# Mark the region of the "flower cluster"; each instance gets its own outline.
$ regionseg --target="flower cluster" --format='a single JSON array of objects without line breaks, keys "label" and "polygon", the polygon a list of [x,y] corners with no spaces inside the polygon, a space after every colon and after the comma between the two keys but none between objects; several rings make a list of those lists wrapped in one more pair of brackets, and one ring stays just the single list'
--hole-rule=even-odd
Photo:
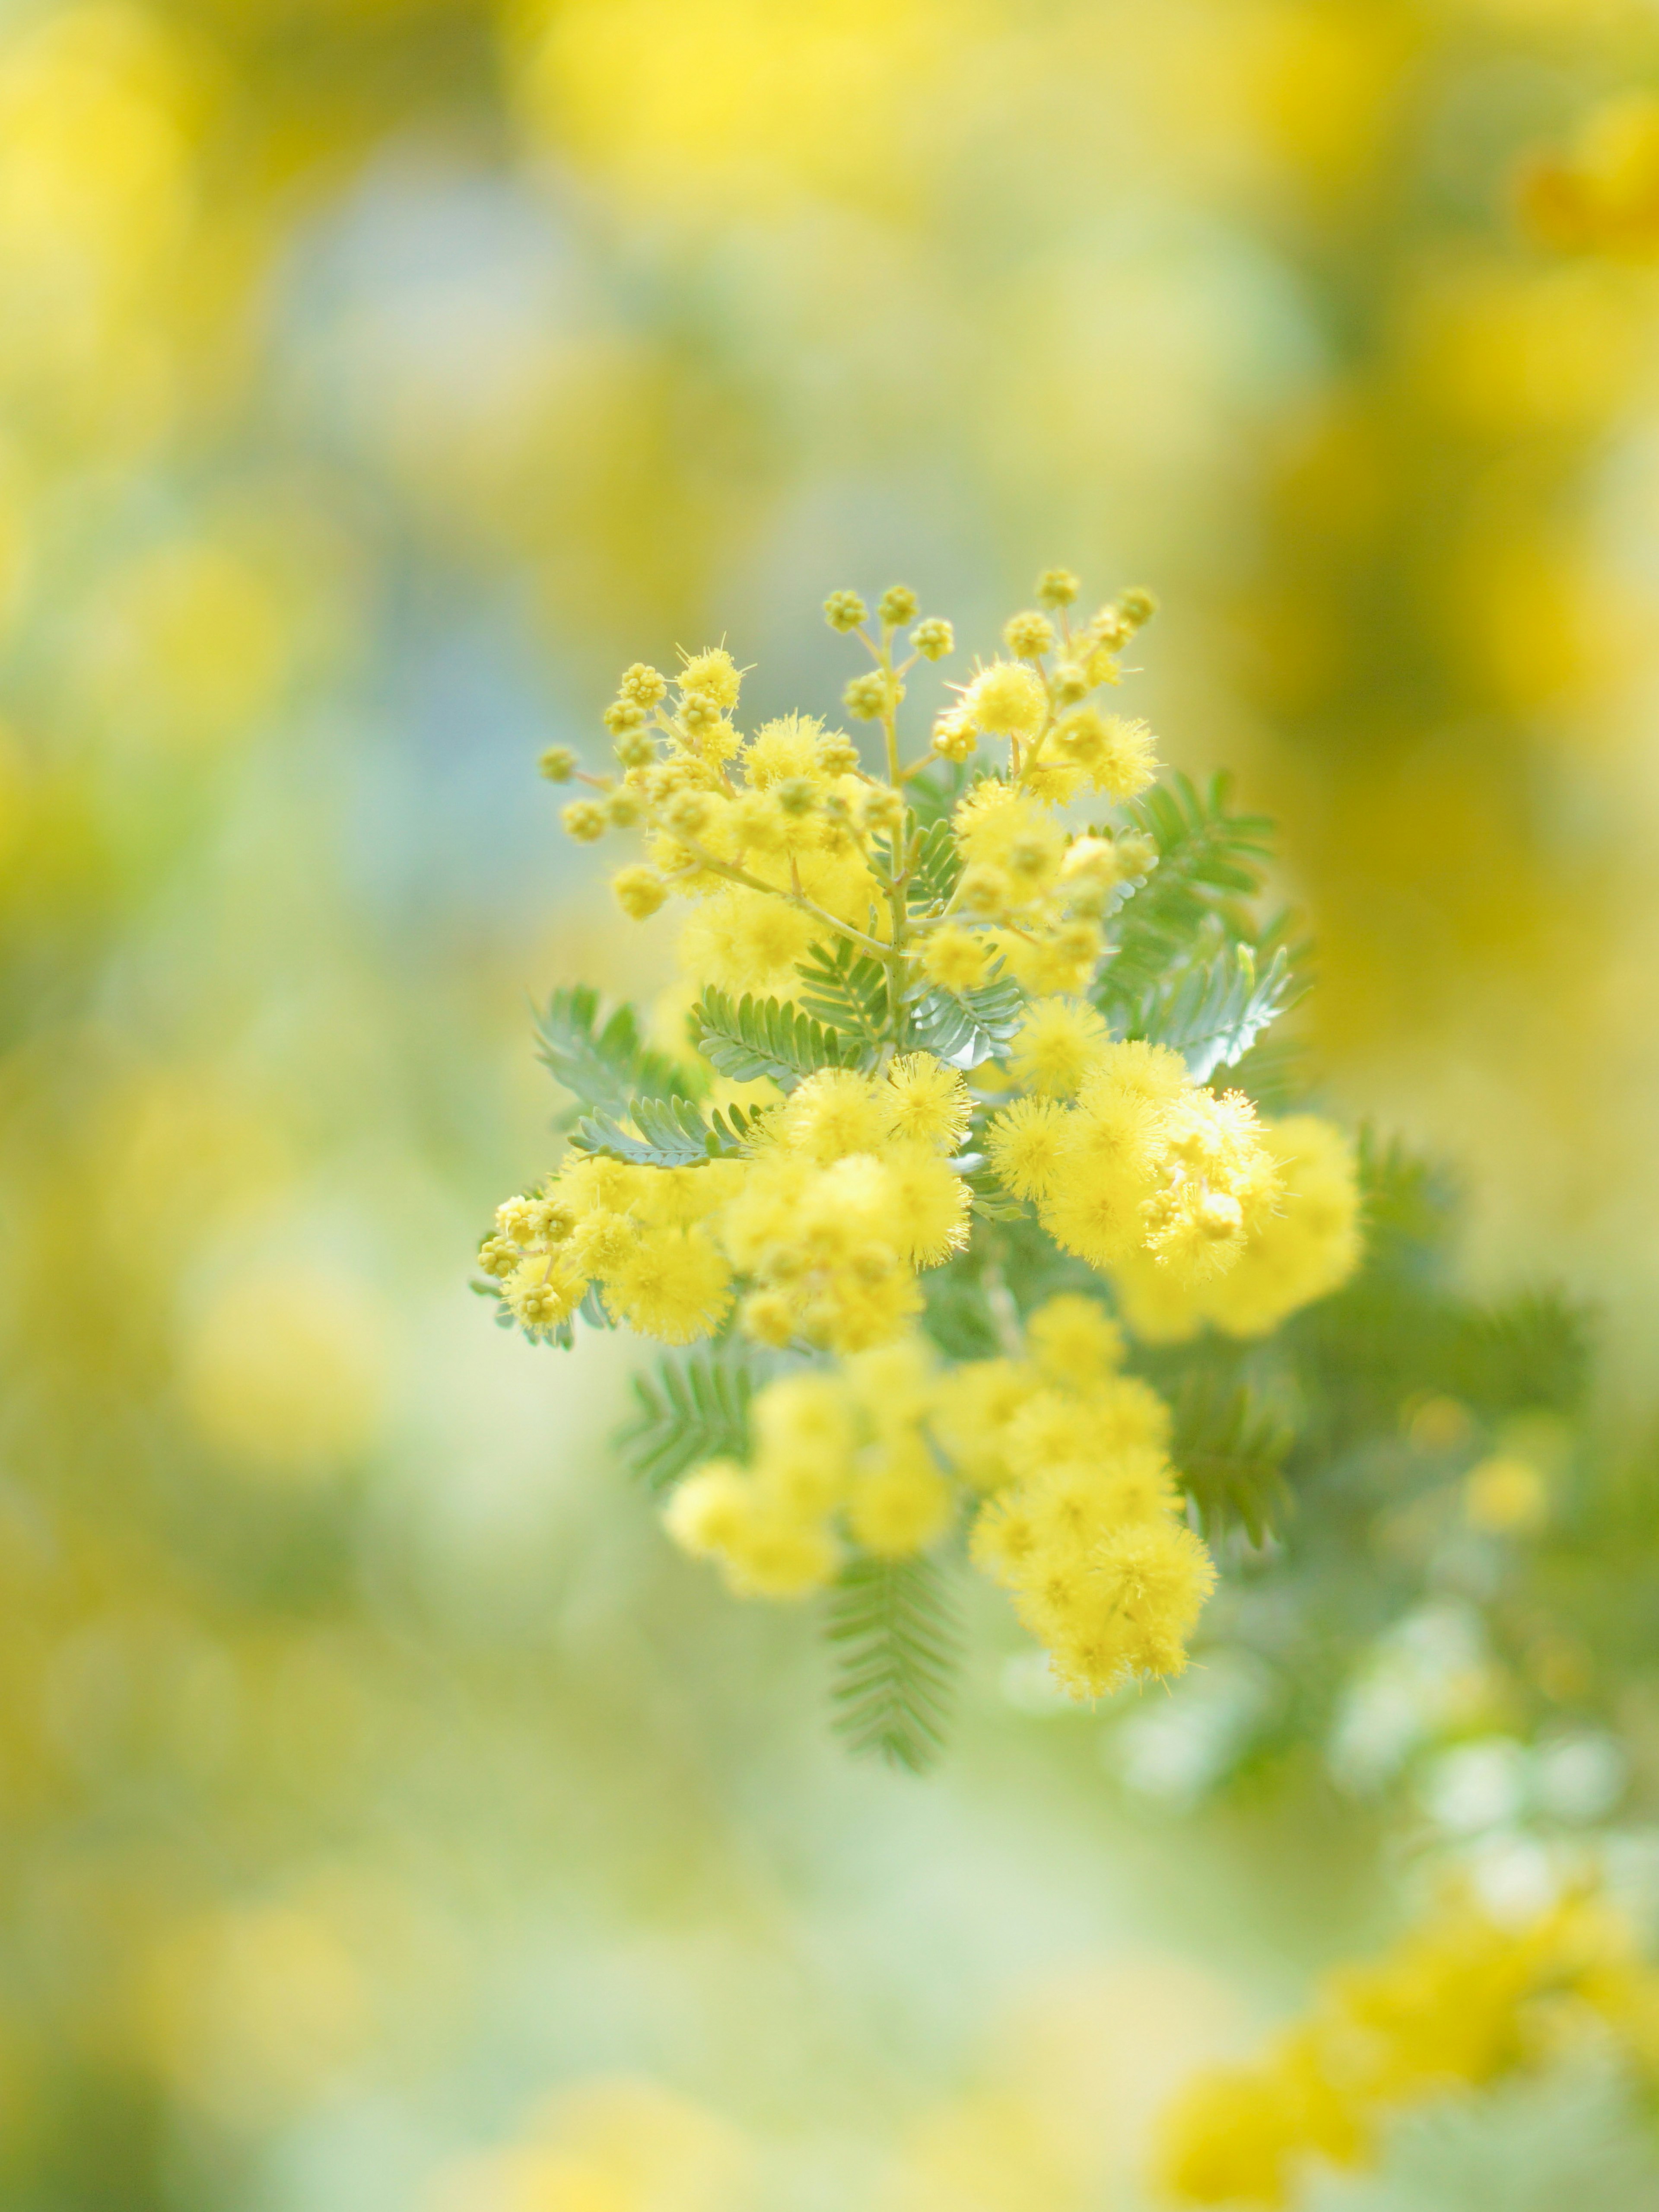
[{"label": "flower cluster", "polygon": [[[667,1502],[669,1530],[743,1594],[784,1599],[823,1588],[857,1561],[902,1562],[942,1548],[964,1524],[974,1563],[1002,1584],[1072,1693],[1095,1697],[1129,1677],[1176,1674],[1214,1571],[1188,1505],[1167,1406],[1125,1366],[1124,1322],[1143,1342],[1176,1341],[1206,1326],[1248,1337],[1343,1281],[1358,1259],[1354,1164],[1340,1133],[1309,1116],[1264,1122],[1247,1091],[1202,1081],[1279,1010],[1283,966],[1260,980],[1237,913],[1206,888],[1251,881],[1237,860],[1182,884],[1178,836],[1148,793],[1157,765],[1150,732],[1097,703],[1154,605],[1135,591],[1076,621],[1077,579],[1052,569],[1004,631],[1004,651],[952,688],[924,750],[906,759],[898,714],[918,669],[953,651],[952,629],[895,586],[871,613],[854,592],[832,593],[825,617],[869,652],[842,703],[879,731],[879,756],[803,714],[739,728],[742,672],[724,647],[686,657],[673,679],[641,663],[628,669],[605,716],[617,764],[600,776],[556,746],[542,760],[551,781],[585,786],[562,814],[579,842],[633,830],[645,845],[611,879],[623,911],[642,919],[678,900],[679,969],[651,1048],[627,1012],[601,1026],[592,994],[561,994],[543,1030],[549,1060],[582,1109],[564,1162],[544,1185],[501,1206],[479,1263],[505,1318],[534,1337],[569,1343],[575,1316],[683,1346],[717,1337],[752,1394],[748,1423],[716,1430]],[[953,1303],[994,1358],[940,1334],[934,1316]],[[1202,815],[1190,843],[1227,836],[1225,817]]]},{"label": "flower cluster", "polygon": [[1310,2020],[1280,2034],[1256,2063],[1215,2068],[1194,2078],[1164,2115],[1159,2176],[1166,2195],[1178,2203],[1280,2207],[1293,2203],[1303,2172],[1316,2160],[1346,2167],[1369,2162],[1388,2114],[1437,2095],[1486,2085],[1610,2031],[1650,2075],[1659,2056],[1659,1979],[1642,1963],[1630,1927],[1595,1897],[1572,1895],[1518,1926],[1495,1919],[1468,1897],[1455,1899],[1433,1921],[1408,1933],[1389,1956],[1331,1976]]},{"label": "flower cluster", "polygon": [[993,1168],[1006,1190],[1036,1203],[1039,1219],[1059,1245],[1104,1273],[1140,1255],[1182,1283],[1201,1282],[1232,1267],[1278,1209],[1282,1191],[1274,1161],[1261,1140],[1253,1104],[1238,1091],[1218,1097],[1191,1081],[1178,1054],[1146,1041],[1111,1043],[1102,1017],[1085,1002],[1056,999],[1038,1001],[1028,1012],[1010,1054],[1010,1071],[1030,1091],[990,1119],[987,1139]]},{"label": "flower cluster", "polygon": [[716,1559],[739,1595],[803,1596],[834,1578],[850,1541],[875,1559],[905,1559],[937,1542],[967,1506],[973,1516],[970,1554],[981,1569],[1011,1589],[1022,1620],[1049,1652],[1056,1678],[1078,1697],[1102,1695],[1133,1674],[1170,1676],[1185,1668],[1187,1639],[1214,1575],[1206,1548],[1185,1525],[1169,1455],[1169,1407],[1144,1381],[1121,1374],[1123,1338],[1095,1299],[1060,1293],[1029,1316],[1026,1356],[970,1362],[946,1370],[920,1336],[847,1359],[836,1371],[791,1373],[761,1389],[750,1412],[756,1449],[747,1468],[725,1458],[703,1463],[678,1487],[665,1511],[669,1533],[689,1552]]}]

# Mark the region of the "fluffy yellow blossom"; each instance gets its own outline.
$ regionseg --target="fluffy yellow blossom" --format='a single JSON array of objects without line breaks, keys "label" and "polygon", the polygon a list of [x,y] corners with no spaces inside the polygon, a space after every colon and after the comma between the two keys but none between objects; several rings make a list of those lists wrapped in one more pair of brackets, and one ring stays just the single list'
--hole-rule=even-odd
[{"label": "fluffy yellow blossom", "polygon": [[670,1344],[685,1343],[710,1332],[731,1307],[731,1271],[720,1252],[706,1233],[697,1229],[665,1229],[645,1233],[605,1279],[605,1301],[611,1312],[637,1330]]},{"label": "fluffy yellow blossom", "polygon": [[641,864],[623,868],[612,878],[611,889],[623,911],[634,920],[647,920],[662,907],[669,890],[662,877],[653,868]]},{"label": "fluffy yellow blossom", "polygon": [[709,1462],[678,1486],[665,1508],[664,1522],[672,1538],[688,1553],[717,1559],[735,1594],[778,1599],[804,1598],[831,1580],[839,1563],[839,1547],[821,1518],[801,1515],[731,1462]]},{"label": "fluffy yellow blossom", "polygon": [[1040,1097],[1020,1099],[995,1115],[988,1126],[988,1153],[995,1173],[1005,1188],[1018,1198],[1041,1200],[1051,1194],[1060,1172],[1071,1113],[1068,1109],[1052,1099]]},{"label": "fluffy yellow blossom", "polygon": [[822,724],[812,717],[792,714],[773,720],[762,726],[750,741],[742,757],[746,782],[754,790],[765,792],[787,779],[802,778],[823,786],[831,779],[823,762],[823,744],[824,732]]},{"label": "fluffy yellow blossom", "polygon": [[680,672],[678,684],[683,695],[707,697],[720,712],[727,712],[738,705],[742,678],[729,653],[722,648],[713,648],[687,659]]},{"label": "fluffy yellow blossom", "polygon": [[570,1316],[580,1304],[586,1286],[585,1278],[568,1267],[557,1261],[527,1259],[520,1263],[504,1283],[504,1295],[508,1307],[520,1324],[532,1334],[549,1333]]},{"label": "fluffy yellow blossom", "polygon": [[1036,1364],[1045,1376],[1080,1389],[1121,1367],[1125,1352],[1121,1330],[1095,1299],[1077,1294],[1060,1294],[1031,1313],[1027,1322],[1027,1334]]},{"label": "fluffy yellow blossom", "polygon": [[1058,996],[1040,1000],[1029,1008],[1008,1054],[1011,1073],[1022,1087],[1068,1098],[1077,1093],[1091,1064],[1108,1040],[1107,1024],[1098,1012],[1085,1001]]},{"label": "fluffy yellow blossom", "polygon": [[979,1489],[994,1489],[1012,1479],[1012,1471],[1006,1455],[1007,1432],[1021,1408],[1042,1385],[1041,1372],[1026,1362],[999,1358],[965,1364],[956,1370],[933,1418],[933,1432],[963,1478]]},{"label": "fluffy yellow blossom", "polygon": [[1008,880],[1011,897],[1018,902],[1035,897],[1057,878],[1066,849],[1065,834],[1042,804],[991,777],[977,784],[958,805],[952,819],[957,846],[969,863],[996,870]]},{"label": "fluffy yellow blossom", "polygon": [[874,1081],[851,1070],[827,1069],[811,1076],[799,1086],[780,1114],[775,1127],[779,1145],[823,1165],[854,1154],[875,1152],[888,1134],[890,1109]]},{"label": "fluffy yellow blossom", "polygon": [[797,987],[796,968],[821,933],[810,916],[764,893],[736,886],[720,889],[696,908],[681,932],[678,951],[683,970],[700,984],[712,985],[729,993],[788,996]]},{"label": "fluffy yellow blossom", "polygon": [[1048,694],[1040,673],[1018,662],[997,661],[978,672],[961,691],[960,713],[963,721],[985,735],[1030,739],[1042,726],[1048,709]]},{"label": "fluffy yellow blossom", "polygon": [[950,924],[938,930],[927,940],[921,961],[922,971],[929,981],[957,994],[975,988],[985,981],[991,957],[991,948],[982,936],[958,924]]},{"label": "fluffy yellow blossom", "polygon": [[895,1137],[913,1139],[949,1152],[957,1151],[968,1130],[971,1109],[966,1083],[960,1072],[947,1066],[929,1053],[916,1053],[896,1057],[887,1073],[886,1128]]},{"label": "fluffy yellow blossom", "polygon": [[912,1437],[878,1448],[854,1475],[847,1504],[849,1531],[866,1551],[878,1558],[908,1557],[933,1543],[949,1526],[954,1512],[951,1486],[920,1438]]},{"label": "fluffy yellow blossom", "polygon": [[1147,1342],[1178,1342],[1193,1337],[1206,1322],[1239,1338],[1265,1334],[1300,1308],[1340,1287],[1353,1272],[1360,1257],[1359,1194],[1352,1146],[1339,1130],[1316,1117],[1303,1115],[1258,1125],[1255,1134],[1273,1170],[1276,1187],[1271,1206],[1254,1206],[1231,1264],[1224,1273],[1185,1273],[1158,1264],[1150,1250],[1127,1253],[1112,1264],[1111,1273],[1121,1310],[1134,1334]]},{"label": "fluffy yellow blossom", "polygon": [[1482,2087],[1613,2034],[1651,2065],[1653,2022],[1659,2017],[1659,1978],[1641,1962],[1630,1926],[1592,1894],[1572,1894],[1525,1919],[1496,1919],[1465,1894],[1456,1893],[1380,1960],[1329,1975],[1307,2021],[1279,2035],[1255,2063],[1206,2069],[1193,2079],[1164,2113],[1158,2132],[1157,2179],[1167,2200],[1191,2205],[1289,2206],[1310,2160],[1351,2166],[1370,2160],[1389,2116],[1456,2090]]}]

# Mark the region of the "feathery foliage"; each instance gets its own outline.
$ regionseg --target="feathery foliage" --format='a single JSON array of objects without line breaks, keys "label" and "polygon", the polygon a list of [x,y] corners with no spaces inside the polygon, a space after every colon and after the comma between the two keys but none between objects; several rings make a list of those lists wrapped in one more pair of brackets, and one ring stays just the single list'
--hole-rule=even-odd
[{"label": "feathery foliage", "polygon": [[830,1031],[842,1031],[857,1050],[878,1054],[886,1038],[890,1006],[887,973],[879,962],[841,938],[814,948],[797,966],[803,984],[802,1006]]},{"label": "feathery foliage", "polygon": [[576,986],[555,991],[537,1022],[538,1055],[582,1109],[620,1115],[629,1112],[633,1099],[668,1100],[692,1096],[692,1086],[685,1073],[671,1058],[643,1044],[634,1008],[623,1002],[601,1021],[601,995],[590,986]]},{"label": "feathery foliage", "polygon": [[1118,911],[1114,955],[1104,964],[1094,996],[1109,1018],[1124,1018],[1172,971],[1181,969],[1206,923],[1219,918],[1231,938],[1251,938],[1238,903],[1258,894],[1271,847],[1272,825],[1265,817],[1232,813],[1229,805],[1229,780],[1218,774],[1203,790],[1178,773],[1124,809],[1132,824],[1151,840],[1158,855],[1157,868]]},{"label": "feathery foliage", "polygon": [[902,1560],[862,1558],[846,1567],[831,1601],[825,1630],[837,1662],[833,1692],[836,1729],[854,1750],[917,1774],[933,1765],[943,1748],[960,1647],[954,1607],[940,1565],[926,1554]]},{"label": "feathery foliage", "polygon": [[650,1374],[634,1378],[633,1389],[640,1411],[618,1435],[617,1443],[629,1472],[649,1490],[663,1491],[697,1462],[719,1457],[744,1457],[749,1448],[748,1407],[756,1386],[753,1369],[738,1355],[724,1352],[693,1352],[680,1361],[659,1360]]},{"label": "feathery foliage", "polygon": [[1143,996],[1127,1025],[1127,1034],[1168,1046],[1181,1053],[1194,1081],[1206,1081],[1218,1068],[1236,1065],[1258,1036],[1304,994],[1291,969],[1289,953],[1282,945],[1274,951],[1266,969],[1258,975],[1255,954],[1249,943],[1235,941],[1154,984]]},{"label": "feathery foliage", "polygon": [[1173,1461],[1182,1488],[1196,1506],[1206,1536],[1218,1538],[1240,1526],[1253,1545],[1260,1546],[1282,1521],[1291,1500],[1283,1469],[1294,1437],[1289,1425],[1265,1403],[1251,1383],[1233,1382],[1201,1370],[1189,1376],[1176,1397]]},{"label": "feathery foliage", "polygon": [[693,1010],[692,1018],[699,1049],[718,1072],[736,1080],[771,1079],[787,1092],[820,1068],[866,1066],[871,1054],[797,1007],[782,1001],[745,995],[738,1002],[712,987],[704,992]]},{"label": "feathery foliage", "polygon": [[654,1098],[647,1097],[627,1101],[623,1111],[635,1125],[635,1133],[626,1129],[614,1114],[599,1113],[583,1117],[571,1132],[570,1142],[576,1150],[607,1155],[635,1164],[663,1167],[693,1166],[739,1152],[755,1126],[756,1115],[739,1107],[716,1112],[707,1121],[695,1103],[684,1097]]}]

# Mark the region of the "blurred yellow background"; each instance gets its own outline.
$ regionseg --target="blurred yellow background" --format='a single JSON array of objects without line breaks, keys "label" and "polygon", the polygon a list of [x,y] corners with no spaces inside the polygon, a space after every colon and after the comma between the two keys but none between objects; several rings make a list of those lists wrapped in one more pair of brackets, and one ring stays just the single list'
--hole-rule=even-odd
[{"label": "blurred yellow background", "polygon": [[1431,1142],[1470,1175],[1474,1279],[1563,1276],[1607,1306],[1614,1394],[1642,1401],[1659,1277],[1659,333],[1642,223],[1566,241],[1527,212],[1526,163],[1552,148],[1648,189],[1643,120],[1579,157],[1587,119],[1659,81],[1659,18],[1639,0],[9,0],[0,12],[0,1293],[7,1336],[0,1614],[0,2199],[24,2212],[1017,2212],[1113,2204],[1157,2094],[1376,1917],[1364,1816],[1289,1826],[1248,1804],[1181,1829],[1107,1786],[1097,1723],[1036,1717],[1018,1674],[981,1685],[956,1765],[927,1788],[850,1768],[822,1742],[815,1659],[797,1623],[729,1609],[667,1550],[605,1456],[628,1355],[607,1340],[564,1362],[495,1335],[464,1285],[477,1225],[550,1154],[524,1000],[576,974],[641,981],[599,880],[559,838],[534,757],[550,739],[588,744],[618,665],[726,637],[763,708],[830,705],[840,673],[814,611],[826,589],[905,578],[964,630],[986,628],[1048,560],[1161,594],[1142,686],[1172,760],[1228,766],[1283,824],[1283,876],[1321,946],[1310,1035],[1334,1104]]}]

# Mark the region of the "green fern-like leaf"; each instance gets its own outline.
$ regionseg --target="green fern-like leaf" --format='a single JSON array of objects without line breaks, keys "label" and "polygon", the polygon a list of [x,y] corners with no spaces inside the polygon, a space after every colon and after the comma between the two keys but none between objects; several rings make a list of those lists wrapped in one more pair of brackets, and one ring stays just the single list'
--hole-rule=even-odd
[{"label": "green fern-like leaf", "polygon": [[1176,1398],[1172,1458],[1183,1487],[1196,1505],[1206,1536],[1218,1537],[1234,1526],[1242,1526],[1252,1544],[1260,1545],[1283,1518],[1291,1500],[1283,1470],[1294,1437],[1287,1425],[1250,1385],[1201,1376],[1193,1377]]},{"label": "green fern-like leaf", "polygon": [[836,1729],[854,1751],[919,1774],[930,1768],[943,1748],[960,1647],[955,1612],[943,1574],[935,1561],[921,1557],[898,1561],[860,1559],[845,1569],[832,1601],[826,1630],[838,1662],[834,1691]]},{"label": "green fern-like leaf", "polygon": [[802,1003],[808,1014],[874,1054],[884,1042],[889,1015],[888,979],[885,969],[871,955],[861,953],[845,939],[837,939],[832,945],[815,946],[796,968],[804,985]]},{"label": "green fern-like leaf", "polygon": [[961,856],[948,821],[942,819],[931,823],[919,835],[912,849],[907,896],[912,912],[922,914],[937,911],[945,907],[954,892],[962,871]]},{"label": "green fern-like leaf", "polygon": [[1252,947],[1237,942],[1191,964],[1146,993],[1127,1024],[1127,1034],[1170,1047],[1182,1054],[1190,1074],[1197,1082],[1206,1082],[1217,1067],[1236,1063],[1265,1030],[1304,994],[1291,969],[1288,951],[1281,945],[1260,975]]},{"label": "green fern-like leaf", "polygon": [[710,988],[697,1002],[692,1014],[700,1050],[720,1073],[739,1081],[769,1078],[787,1091],[812,1073],[825,1067],[861,1066],[869,1063],[869,1049],[787,1002],[747,996],[735,1003],[726,994]]},{"label": "green fern-like leaf", "polygon": [[1255,938],[1239,916],[1238,902],[1257,895],[1271,848],[1271,823],[1265,817],[1231,812],[1227,780],[1218,775],[1203,791],[1178,774],[1126,809],[1132,825],[1150,838],[1158,856],[1157,867],[1118,912],[1113,949],[1095,993],[1103,1011],[1117,1021],[1170,970],[1185,963],[1206,922],[1215,917],[1231,938]]},{"label": "green fern-like leaf", "polygon": [[995,1052],[1013,1036],[1025,1011],[1026,997],[1014,979],[1003,976],[960,994],[935,987],[924,994],[910,1010],[911,1024],[919,1040],[942,1058],[961,1058],[975,1064]]},{"label": "green fern-like leaf", "polygon": [[643,1044],[635,1011],[623,1003],[603,1019],[600,994],[587,985],[556,990],[536,1024],[538,1055],[562,1087],[571,1092],[582,1109],[623,1114],[635,1097],[663,1100],[692,1096],[691,1080],[669,1057]]},{"label": "green fern-like leaf", "polygon": [[651,1375],[636,1377],[633,1385],[639,1412],[620,1433],[617,1442],[629,1471],[653,1492],[664,1491],[692,1467],[714,1457],[746,1458],[749,1449],[748,1408],[757,1383],[754,1374],[738,1356],[698,1352],[678,1362],[660,1360]]},{"label": "green fern-like leaf", "polygon": [[689,1099],[641,1097],[626,1102],[623,1112],[634,1127],[626,1128],[618,1115],[606,1112],[588,1114],[571,1130],[570,1143],[577,1150],[605,1154],[636,1164],[665,1167],[695,1166],[740,1150],[753,1130],[757,1115],[736,1109],[714,1115],[712,1124],[705,1121],[699,1108]]}]

